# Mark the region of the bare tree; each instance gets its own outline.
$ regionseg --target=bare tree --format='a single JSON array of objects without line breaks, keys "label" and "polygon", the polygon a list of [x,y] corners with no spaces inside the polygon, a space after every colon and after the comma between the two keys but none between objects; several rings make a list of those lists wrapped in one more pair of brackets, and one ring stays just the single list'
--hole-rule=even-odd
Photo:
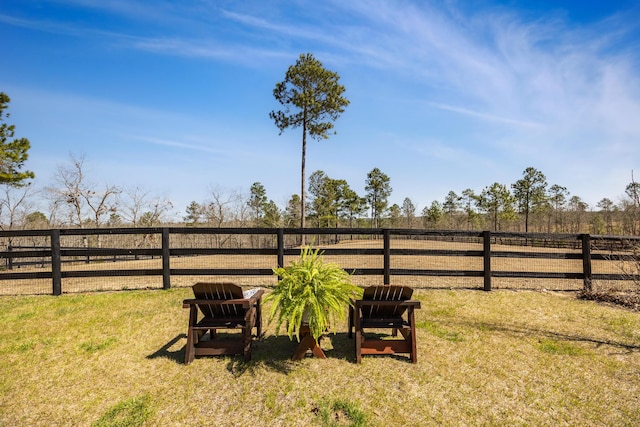
[{"label": "bare tree", "polygon": [[2,184],[2,190],[0,202],[0,218],[2,228],[6,227],[11,229],[23,223],[27,213],[33,207],[32,198],[34,194],[34,189],[30,184],[19,186],[8,184]]},{"label": "bare tree", "polygon": [[61,211],[66,215],[68,223],[82,228],[87,224],[98,227],[106,221],[111,213],[116,212],[117,196],[121,191],[118,187],[111,185],[105,185],[104,190],[96,191],[94,185],[87,180],[84,171],[84,156],[77,157],[71,154],[71,165],[59,165],[54,179],[55,186],[45,188],[52,203],[52,207],[56,212]]},{"label": "bare tree", "polygon": [[[231,224],[237,221],[238,217],[238,213],[239,206],[246,203],[239,192],[225,188],[219,185],[213,185],[209,187],[209,199],[203,205],[205,218],[208,225],[218,228]],[[232,235],[224,236],[218,234],[214,235],[215,240],[214,244],[218,247],[222,247]]]},{"label": "bare tree", "polygon": [[82,168],[84,157],[77,158],[71,155],[71,165],[59,165],[54,178],[55,186],[46,188],[56,212],[62,211],[66,218],[66,222],[71,225],[75,225],[79,227],[83,227],[83,200],[81,194],[84,183],[84,174]]},{"label": "bare tree", "polygon": [[[27,210],[31,208],[29,197],[33,191],[31,185],[2,184],[2,197],[0,200],[0,217],[1,219],[0,228],[4,230],[6,225],[6,229],[12,229],[18,224],[24,224],[24,220]],[[7,238],[7,247],[10,248],[14,245],[13,237],[9,235]],[[12,269],[12,263],[10,258],[8,262],[8,267]]]},{"label": "bare tree", "polygon": [[87,190],[82,195],[92,215],[92,220],[96,227],[99,227],[103,222],[107,222],[110,215],[117,211],[117,202],[110,203],[122,191],[118,187],[106,185],[101,193],[91,190]]},{"label": "bare tree", "polygon": [[138,224],[146,227],[157,226],[165,222],[165,214],[169,212],[173,207],[173,202],[163,197],[159,196],[150,199],[146,205],[146,209],[141,216]]},{"label": "bare tree", "polygon": [[59,165],[54,179],[56,186],[46,188],[55,207],[56,211],[61,210],[66,214],[69,224],[83,228],[88,224],[98,227],[108,219],[111,213],[117,212],[117,197],[122,191],[115,185],[105,185],[104,189],[99,191],[95,190],[95,185],[88,181],[84,172],[84,155],[77,157],[72,154],[70,157],[71,165]]},{"label": "bare tree", "polygon": [[[149,191],[141,189],[140,187],[135,187],[124,191],[119,198],[118,204],[119,212],[124,220],[134,226],[139,226],[145,213],[150,212],[153,222],[161,221],[163,215],[174,207],[171,201],[162,196],[154,195]],[[146,215],[145,219],[148,223],[150,216]]]},{"label": "bare tree", "polygon": [[243,202],[242,197],[237,191],[230,190],[218,185],[210,186],[209,191],[210,200],[205,205],[205,216],[208,224],[218,228],[237,220],[236,213],[239,205]]},{"label": "bare tree", "polygon": [[[162,222],[162,216],[174,206],[171,201],[161,196],[155,196],[150,191],[144,190],[139,187],[124,190],[119,196],[118,205],[119,209],[118,211],[125,222],[135,227],[142,226],[152,226]],[[152,247],[155,243],[155,236],[146,234],[142,235],[134,234],[134,247],[143,247],[147,246]]]},{"label": "bare tree", "polygon": [[146,203],[150,196],[148,191],[140,189],[139,187],[134,187],[136,188],[126,190],[121,194],[119,202],[121,215],[124,220],[134,226],[138,224],[141,215],[146,205]]}]

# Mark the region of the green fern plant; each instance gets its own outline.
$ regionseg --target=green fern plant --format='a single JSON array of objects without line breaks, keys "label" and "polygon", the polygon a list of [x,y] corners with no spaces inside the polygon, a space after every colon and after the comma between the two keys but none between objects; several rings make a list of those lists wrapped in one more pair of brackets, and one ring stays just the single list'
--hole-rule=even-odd
[{"label": "green fern plant", "polygon": [[353,300],[362,296],[363,290],[350,282],[350,275],[336,264],[323,262],[323,253],[318,249],[314,249],[310,244],[301,250],[300,258],[291,262],[289,266],[272,269],[274,273],[281,278],[270,294],[265,297],[265,301],[273,301],[270,317],[270,322],[276,319],[276,333],[278,333],[282,325],[286,323],[287,334],[292,341],[295,336],[299,341],[299,330],[306,312],[308,316],[307,322],[312,336],[316,340],[339,321],[345,321],[346,307],[353,304]]}]

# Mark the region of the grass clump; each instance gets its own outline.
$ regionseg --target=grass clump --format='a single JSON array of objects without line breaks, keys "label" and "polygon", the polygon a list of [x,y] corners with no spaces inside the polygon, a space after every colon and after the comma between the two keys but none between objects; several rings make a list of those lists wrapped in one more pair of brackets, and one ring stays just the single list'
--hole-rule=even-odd
[{"label": "grass clump", "polygon": [[573,356],[578,356],[584,354],[584,350],[576,345],[569,343],[547,338],[539,341],[538,347],[540,351],[551,354]]},{"label": "grass clump", "polygon": [[80,344],[80,349],[87,353],[96,353],[113,345],[117,342],[117,339],[113,337],[109,337],[102,340],[96,341],[92,341],[84,342]]},{"label": "grass clump", "polygon": [[152,416],[151,399],[148,395],[144,395],[138,397],[127,399],[111,407],[102,417],[92,424],[92,427],[136,427],[141,426]]},{"label": "grass clump", "polygon": [[358,427],[367,426],[367,414],[354,403],[347,400],[337,399],[330,402],[322,402],[315,411],[320,417],[323,427],[336,427],[341,426]]},{"label": "grass clump", "polygon": [[424,330],[437,337],[448,341],[455,342],[461,342],[465,340],[463,334],[457,331],[453,331],[446,328],[437,322],[427,320],[427,321],[416,322],[416,327]]}]

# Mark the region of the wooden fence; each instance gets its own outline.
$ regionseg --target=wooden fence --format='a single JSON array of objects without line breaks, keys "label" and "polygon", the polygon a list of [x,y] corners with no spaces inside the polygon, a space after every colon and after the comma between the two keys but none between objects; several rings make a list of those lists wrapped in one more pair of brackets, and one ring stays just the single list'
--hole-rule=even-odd
[{"label": "wooden fence", "polygon": [[[299,229],[163,227],[155,228],[62,229],[0,231],[0,259],[4,259],[4,267],[0,272],[0,288],[7,283],[27,284],[31,281],[50,281],[50,294],[57,295],[70,291],[63,288],[64,281],[71,278],[144,277],[161,278],[161,287],[168,290],[180,276],[257,277],[273,276],[272,267],[285,265],[285,261],[300,254],[298,243],[303,234],[306,241],[322,248],[326,256],[357,277],[365,276],[386,284],[406,278],[416,281],[425,277],[451,278],[454,282],[473,277],[479,285],[470,287],[491,291],[497,279],[543,279],[545,287],[555,288],[547,284],[566,280],[576,284],[561,289],[592,289],[593,283],[599,281],[610,283],[638,281],[637,270],[629,274],[629,268],[617,268],[622,263],[637,267],[637,237],[595,236],[584,234],[555,234],[399,229]],[[241,259],[241,263],[211,263],[203,265],[189,265],[177,261],[199,257]],[[155,260],[151,265],[141,267],[132,261]],[[472,259],[470,263],[447,263],[451,259]],[[251,260],[260,258],[266,261],[256,266]]]}]

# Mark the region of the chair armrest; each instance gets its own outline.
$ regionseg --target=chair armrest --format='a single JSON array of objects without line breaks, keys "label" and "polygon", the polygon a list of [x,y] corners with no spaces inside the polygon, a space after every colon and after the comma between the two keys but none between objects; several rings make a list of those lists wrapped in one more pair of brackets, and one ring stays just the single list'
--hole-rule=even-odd
[{"label": "chair armrest", "polygon": [[355,307],[359,308],[363,306],[403,306],[415,308],[420,309],[421,305],[420,301],[416,300],[393,301],[383,300],[377,301],[379,300],[355,300]]},{"label": "chair armrest", "polygon": [[245,308],[249,308],[255,301],[253,297],[252,299],[239,299],[221,300],[199,299],[187,299],[183,301],[183,308],[188,308],[192,306],[199,305],[241,305]]},{"label": "chair armrest", "polygon": [[243,292],[244,299],[248,299],[256,301],[260,300],[265,291],[264,290],[264,289],[257,288],[253,288]]},{"label": "chair armrest", "polygon": [[245,298],[255,303],[260,301],[262,297],[266,290],[257,288],[256,289],[252,289],[248,291],[248,292],[252,293],[248,296],[245,296]]},{"label": "chair armrest", "polygon": [[252,305],[260,302],[265,290],[257,288],[249,291],[249,294],[247,298],[237,299],[222,300],[208,299],[185,299],[183,302],[183,308],[188,308],[195,305],[241,305],[245,308],[248,308]]}]

